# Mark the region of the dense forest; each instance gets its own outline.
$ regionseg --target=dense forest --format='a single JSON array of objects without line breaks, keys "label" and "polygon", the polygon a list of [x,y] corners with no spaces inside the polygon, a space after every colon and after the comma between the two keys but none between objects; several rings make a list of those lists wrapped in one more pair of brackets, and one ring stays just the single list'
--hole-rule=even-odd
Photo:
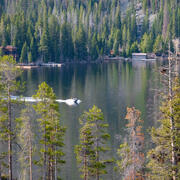
[{"label": "dense forest", "polygon": [[111,53],[126,57],[131,56],[131,52],[154,52],[158,54],[166,53],[169,41],[173,52],[173,45],[172,40],[180,37],[180,2],[177,0],[121,0],[88,0],[44,0],[40,1],[36,0],[0,0],[0,46],[12,45],[17,47],[18,61],[28,63],[37,61],[50,62],[65,62],[85,60],[95,60]]}]

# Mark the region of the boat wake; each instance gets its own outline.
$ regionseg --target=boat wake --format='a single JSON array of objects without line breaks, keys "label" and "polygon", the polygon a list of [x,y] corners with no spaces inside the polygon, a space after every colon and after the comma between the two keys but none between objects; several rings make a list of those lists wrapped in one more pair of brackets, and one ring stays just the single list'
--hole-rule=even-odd
[{"label": "boat wake", "polygon": [[56,102],[61,103],[65,103],[70,106],[73,106],[77,105],[81,103],[81,100],[80,100],[76,98],[71,98],[73,99],[60,100],[62,99],[57,99]]},{"label": "boat wake", "polygon": [[[81,103],[81,100],[80,100],[76,98],[71,98],[73,99],[68,99],[64,100],[60,99],[56,99],[56,102],[60,103],[64,103],[70,106],[75,106]],[[11,96],[11,99],[14,100],[22,101],[27,102],[39,102],[42,100],[38,99],[31,97],[23,97],[15,96]]]}]

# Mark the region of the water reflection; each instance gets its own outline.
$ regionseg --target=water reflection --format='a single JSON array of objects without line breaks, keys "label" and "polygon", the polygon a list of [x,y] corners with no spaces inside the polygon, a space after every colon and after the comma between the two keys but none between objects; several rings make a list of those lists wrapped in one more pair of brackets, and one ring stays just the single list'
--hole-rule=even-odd
[{"label": "water reflection", "polygon": [[[67,99],[72,97],[76,97],[82,100],[82,103],[78,106],[74,107],[70,107],[65,104],[60,104],[60,109],[62,124],[66,126],[67,130],[65,140],[66,163],[62,169],[62,178],[66,180],[80,180],[74,153],[74,145],[78,143],[79,129],[79,124],[78,119],[83,111],[87,110],[93,106],[94,104],[101,108],[104,113],[105,118],[109,125],[109,132],[111,135],[111,142],[112,154],[115,155],[116,150],[121,142],[114,138],[118,133],[122,139],[126,135],[125,128],[126,122],[125,118],[126,112],[126,106],[130,107],[134,106],[142,112],[142,119],[144,119],[144,125],[143,129],[145,130],[151,126],[155,122],[157,109],[152,105],[157,104],[158,98],[154,97],[158,95],[152,89],[159,87],[159,74],[157,73],[158,66],[157,62],[139,63],[132,63],[114,62],[116,63],[100,64],[95,64],[89,65],[85,64],[81,65],[74,65],[64,66],[61,68],[43,68],[24,71],[23,80],[27,80],[27,87],[25,93],[26,96],[30,96],[35,93],[35,90],[42,81],[46,81],[49,85],[53,87],[58,99]],[[102,179],[116,179],[113,171],[110,169],[111,172],[109,176],[106,176]],[[145,139],[148,137],[145,132]],[[147,113],[151,111],[151,116]]]}]

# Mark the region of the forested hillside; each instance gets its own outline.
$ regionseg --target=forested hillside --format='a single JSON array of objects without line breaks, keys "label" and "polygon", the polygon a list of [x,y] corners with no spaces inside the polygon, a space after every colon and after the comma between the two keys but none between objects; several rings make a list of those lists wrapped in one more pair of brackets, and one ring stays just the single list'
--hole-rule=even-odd
[{"label": "forested hillside", "polygon": [[[132,52],[150,52],[161,53],[167,51],[169,41],[172,46],[172,40],[180,37],[180,4],[179,0],[40,0],[0,0],[0,46],[12,45],[16,47],[20,62],[25,62],[42,61],[47,62],[51,61],[56,62],[64,62],[84,60],[94,60],[105,55],[109,55],[111,50],[117,55],[130,56]],[[173,51],[173,46],[170,47]]]}]

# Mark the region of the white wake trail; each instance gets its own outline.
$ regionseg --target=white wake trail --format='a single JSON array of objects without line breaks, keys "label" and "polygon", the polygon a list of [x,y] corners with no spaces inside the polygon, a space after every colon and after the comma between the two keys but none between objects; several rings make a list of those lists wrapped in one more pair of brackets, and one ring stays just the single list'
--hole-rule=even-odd
[{"label": "white wake trail", "polygon": [[[64,100],[60,99],[57,99],[56,102],[61,103],[65,103],[70,106],[75,106],[81,103],[81,100],[80,100],[76,98],[71,98],[73,99],[68,99]],[[11,99],[14,100],[22,101],[27,102],[39,102],[42,100],[38,99],[31,97],[23,97],[15,96],[11,96]]]}]

